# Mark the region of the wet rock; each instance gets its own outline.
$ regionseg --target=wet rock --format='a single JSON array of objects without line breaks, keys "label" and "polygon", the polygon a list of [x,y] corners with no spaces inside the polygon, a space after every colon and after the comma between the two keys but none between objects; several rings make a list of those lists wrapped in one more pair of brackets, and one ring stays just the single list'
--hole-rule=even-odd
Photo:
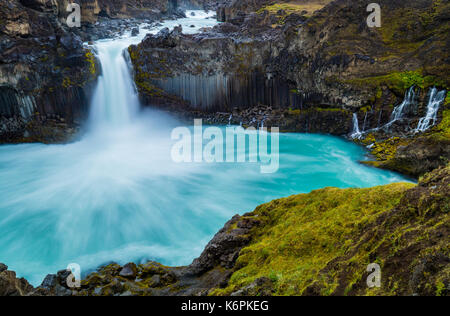
[{"label": "wet rock", "polygon": [[0,296],[23,296],[27,295],[33,291],[33,287],[23,278],[17,278],[15,272],[7,270],[7,265],[0,265]]},{"label": "wet rock", "polygon": [[[213,238],[207,245],[199,258],[195,259],[189,268],[196,274],[201,274],[211,269],[215,266],[221,266],[225,268],[229,268],[233,267],[239,253],[240,249],[249,243],[250,239],[248,235],[249,230],[254,226],[252,224],[247,226],[251,228],[238,228],[230,230],[231,227],[240,221],[240,216],[236,215],[228,222],[225,225]],[[257,221],[252,222],[256,225]]]},{"label": "wet rock", "polygon": [[137,274],[137,268],[136,264],[132,263],[127,263],[120,272],[119,275],[122,277],[130,279],[135,279]]},{"label": "wet rock", "polygon": [[58,278],[57,275],[53,274],[48,274],[50,275],[47,275],[41,284],[40,287],[46,289],[50,290],[56,286],[58,282]]},{"label": "wet rock", "polygon": [[161,285],[161,276],[159,275],[153,275],[150,280],[152,285],[152,286],[157,287]]},{"label": "wet rock", "polygon": [[139,28],[133,28],[131,32],[131,35],[134,36],[138,36],[139,34]]}]

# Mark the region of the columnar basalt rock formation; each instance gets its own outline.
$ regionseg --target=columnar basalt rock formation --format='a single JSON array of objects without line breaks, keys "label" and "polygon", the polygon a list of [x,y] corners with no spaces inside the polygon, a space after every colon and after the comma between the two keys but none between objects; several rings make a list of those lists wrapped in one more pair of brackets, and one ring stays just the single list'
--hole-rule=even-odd
[{"label": "columnar basalt rock formation", "polygon": [[0,24],[0,142],[25,142],[32,141],[55,142],[65,141],[87,117],[89,99],[99,68],[92,52],[83,47],[81,39],[59,22],[55,13],[46,11],[55,2],[23,1],[11,1],[0,3],[0,18],[4,23]]}]

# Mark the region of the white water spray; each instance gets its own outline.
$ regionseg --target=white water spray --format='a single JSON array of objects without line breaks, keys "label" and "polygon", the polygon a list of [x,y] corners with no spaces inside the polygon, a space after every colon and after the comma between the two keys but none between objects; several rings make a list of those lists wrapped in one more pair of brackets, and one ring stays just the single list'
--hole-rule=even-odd
[{"label": "white water spray", "polygon": [[441,104],[446,98],[446,90],[439,91],[435,88],[432,88],[427,108],[427,112],[425,116],[421,118],[415,131],[416,132],[424,132],[436,123],[437,119],[437,115]]},{"label": "white water spray", "polygon": [[355,138],[360,139],[362,136],[362,134],[359,127],[359,123],[357,113],[353,113],[353,131],[351,135],[351,136],[354,140]]},{"label": "white water spray", "polygon": [[405,95],[404,99],[402,103],[396,107],[394,109],[392,113],[390,122],[388,122],[385,126],[385,127],[389,127],[391,126],[397,121],[403,118],[405,112],[411,104],[412,105],[415,101],[415,97],[414,86],[413,86],[409,88],[405,94]]}]

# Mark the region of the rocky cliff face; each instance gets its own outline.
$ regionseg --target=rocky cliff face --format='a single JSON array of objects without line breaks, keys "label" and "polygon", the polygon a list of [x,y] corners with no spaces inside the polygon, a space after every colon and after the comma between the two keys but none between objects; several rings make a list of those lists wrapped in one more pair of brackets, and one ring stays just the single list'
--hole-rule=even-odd
[{"label": "rocky cliff face", "polygon": [[[89,102],[95,86],[95,80],[101,69],[92,51],[83,46],[83,42],[111,36],[131,27],[131,21],[111,20],[107,18],[138,18],[145,17],[146,21],[153,21],[157,18],[170,17],[177,14],[177,1],[157,1],[153,0],[139,1],[82,0],[78,1],[58,0],[13,0],[0,3],[0,143],[43,142],[65,142],[72,138],[86,119],[89,111]],[[66,8],[69,2],[80,3],[82,11],[82,28],[69,28],[66,24],[67,13]]]},{"label": "rocky cliff face", "polygon": [[86,118],[88,111],[88,100],[99,68],[91,51],[83,47],[80,38],[66,29],[58,20],[55,14],[47,12],[53,2],[33,1],[9,1],[0,4],[0,81],[0,142],[25,142],[32,141],[57,142],[66,140],[68,135],[73,134],[80,123]]},{"label": "rocky cliff face", "polygon": [[[376,127],[381,109],[385,110],[380,123],[387,122],[393,106],[401,101],[407,88],[415,84],[423,90],[419,94],[419,101],[425,100],[429,87],[436,85],[442,88],[448,87],[448,56],[444,53],[447,43],[446,14],[449,4],[422,0],[407,4],[397,1],[382,2],[384,29],[370,29],[366,23],[366,2],[339,0],[332,3],[308,17],[307,4],[290,7],[289,4],[274,6],[281,9],[276,11],[265,1],[246,1],[234,2],[226,8],[233,8],[241,18],[221,25],[200,35],[186,36],[177,31],[170,34],[166,32],[154,37],[149,36],[141,45],[132,49],[139,81],[147,76],[150,84],[161,78],[159,88],[190,102],[195,107],[228,109],[232,107],[250,107],[259,103],[270,106],[300,108],[304,105],[348,108],[356,111],[366,106],[373,107],[373,114],[367,127]],[[168,57],[147,65],[151,54]],[[421,19],[420,32],[414,31],[410,21]],[[208,78],[214,83],[213,87],[206,87]],[[207,88],[209,96],[200,94]],[[409,12],[406,16],[401,12]]]}]

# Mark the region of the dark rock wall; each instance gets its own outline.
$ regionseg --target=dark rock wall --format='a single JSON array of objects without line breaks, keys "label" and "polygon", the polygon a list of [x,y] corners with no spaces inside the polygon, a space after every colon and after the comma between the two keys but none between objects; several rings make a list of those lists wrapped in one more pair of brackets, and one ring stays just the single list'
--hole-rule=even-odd
[{"label": "dark rock wall", "polygon": [[81,39],[62,24],[54,12],[45,10],[52,7],[56,2],[34,1],[14,1],[8,3],[0,2],[0,20],[5,21],[0,26],[0,142],[27,142],[31,141],[58,142],[67,140],[87,117],[90,96],[95,85],[95,80],[100,68],[92,52],[83,47]]},{"label": "dark rock wall", "polygon": [[[234,16],[222,20],[228,21],[198,35],[182,35],[179,30],[147,37],[139,46],[131,48],[132,59],[136,73],[136,82],[145,102],[149,104],[172,104],[182,98],[181,107],[209,111],[230,111],[234,108],[247,108],[263,105],[279,108],[306,109],[315,107],[350,110],[349,120],[356,111],[362,129],[373,129],[387,123],[395,106],[401,103],[408,88],[415,85],[417,97],[414,106],[408,113],[403,129],[410,130],[426,112],[429,91],[433,85],[446,90],[450,85],[447,74],[449,69],[448,50],[448,3],[417,0],[412,2],[396,1],[381,1],[383,24],[382,28],[369,28],[366,23],[366,1],[337,0],[316,11],[311,17],[302,11],[288,14],[283,10],[274,13],[260,10],[272,1],[229,1],[223,4]],[[300,3],[308,6],[309,0]],[[169,95],[178,97],[173,100]],[[351,125],[347,133],[353,130]]]},{"label": "dark rock wall", "polygon": [[292,91],[293,86],[286,82],[277,78],[269,79],[264,74],[256,73],[238,76],[219,74],[210,76],[206,75],[181,74],[175,77],[164,79],[153,79],[153,84],[168,93],[178,96],[187,101],[192,109],[201,110],[207,112],[249,108],[255,105],[262,104],[277,108],[301,108],[306,98]]}]

